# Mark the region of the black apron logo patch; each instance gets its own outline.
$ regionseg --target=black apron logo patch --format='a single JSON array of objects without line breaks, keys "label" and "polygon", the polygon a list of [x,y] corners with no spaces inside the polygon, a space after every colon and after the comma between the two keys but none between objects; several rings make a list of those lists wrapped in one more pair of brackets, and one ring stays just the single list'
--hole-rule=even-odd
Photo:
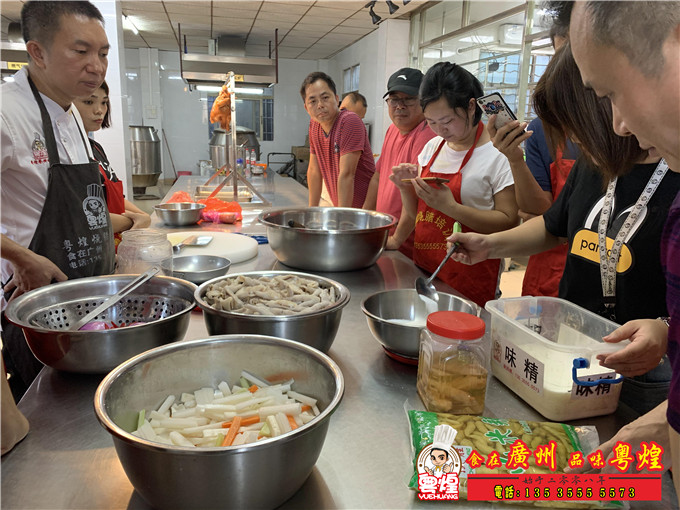
[{"label": "black apron logo patch", "polygon": [[83,200],[83,210],[86,216],[90,230],[94,230],[106,227],[107,225],[107,208],[102,196],[102,191],[100,186],[96,184],[89,184],[87,187],[88,196]]}]

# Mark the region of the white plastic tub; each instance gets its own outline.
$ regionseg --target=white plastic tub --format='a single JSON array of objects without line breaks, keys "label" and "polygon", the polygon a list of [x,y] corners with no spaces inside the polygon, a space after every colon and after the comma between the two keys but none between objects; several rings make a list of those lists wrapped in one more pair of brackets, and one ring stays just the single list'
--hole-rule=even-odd
[{"label": "white plastic tub", "polygon": [[551,297],[522,297],[487,301],[485,308],[491,313],[491,368],[494,375],[532,407],[548,419],[561,422],[582,418],[610,414],[616,410],[622,384],[599,383],[595,386],[584,386],[576,384],[571,377],[575,358],[583,358],[589,361],[590,368],[577,369],[578,380],[595,381],[602,379],[621,379],[620,375],[609,369],[600,366],[595,356],[601,353],[613,352],[628,345],[628,341],[612,344],[603,343],[602,338],[616,329],[619,325],[567,301]]}]

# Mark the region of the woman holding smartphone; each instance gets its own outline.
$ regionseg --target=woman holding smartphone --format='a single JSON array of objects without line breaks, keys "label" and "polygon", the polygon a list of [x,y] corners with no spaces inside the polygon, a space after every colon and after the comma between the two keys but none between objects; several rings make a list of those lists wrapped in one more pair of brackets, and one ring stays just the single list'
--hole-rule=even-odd
[{"label": "woman holding smartphone", "polygon": [[[121,232],[133,228],[147,228],[150,224],[150,216],[137,207],[124,197],[122,182],[116,176],[101,145],[93,139],[89,139],[95,157],[99,162],[100,172],[102,179],[104,192],[112,222],[116,249],[121,240]],[[102,128],[109,128],[110,122],[109,88],[105,81],[90,97],[80,98],[74,102],[82,118],[85,129],[89,132],[95,132]]]},{"label": "woman holding smartphone", "polygon": [[[437,136],[428,142],[418,158],[419,165],[403,164],[394,168],[391,178],[401,191],[403,206],[402,215],[394,235],[388,239],[387,249],[397,249],[415,228],[414,263],[431,274],[446,255],[446,237],[451,234],[455,220],[462,224],[464,232],[491,233],[511,228],[517,224],[517,211],[512,174],[507,159],[491,144],[489,135],[481,121],[481,110],[475,99],[484,94],[481,84],[470,72],[455,64],[443,62],[432,67],[423,78],[419,96],[426,120]],[[481,306],[496,297],[501,261],[496,258],[470,268],[452,260],[448,261],[438,275],[439,278]],[[447,183],[427,182],[422,178],[437,177],[448,179]]]},{"label": "woman holding smartphone", "polygon": [[[625,326],[604,339],[617,342],[630,336],[632,344],[617,353],[598,356],[602,365],[616,370],[626,376],[620,399],[640,413],[647,412],[666,399],[671,374],[670,363],[664,360],[668,327],[661,318],[668,316],[665,297],[666,284],[661,265],[660,248],[661,234],[670,205],[680,189],[680,174],[668,171],[664,161],[643,152],[634,136],[619,137],[612,130],[612,110],[608,100],[598,98],[593,91],[586,88],[567,44],[555,54],[537,85],[533,100],[535,110],[543,121],[549,142],[556,148],[568,137],[578,145],[584,157],[577,160],[558,199],[546,212],[509,231],[490,235],[453,234],[448,241],[461,243],[453,258],[468,264],[475,264],[488,258],[531,255],[553,247],[566,240],[568,251],[564,273],[559,286],[560,297]],[[513,140],[522,132],[519,123],[511,123],[498,130],[497,138]]]}]

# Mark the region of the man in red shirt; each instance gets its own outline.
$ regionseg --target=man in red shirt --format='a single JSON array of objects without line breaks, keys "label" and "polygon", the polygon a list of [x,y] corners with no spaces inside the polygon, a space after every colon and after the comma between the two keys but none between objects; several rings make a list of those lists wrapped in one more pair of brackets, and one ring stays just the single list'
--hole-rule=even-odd
[{"label": "man in red shirt", "polygon": [[323,180],[334,206],[359,208],[363,206],[371,179],[375,171],[375,165],[367,133],[362,121],[355,113],[346,110],[340,111],[338,106],[339,100],[334,82],[330,76],[321,72],[313,72],[304,79],[300,91],[305,107],[311,118],[309,130],[310,158],[307,175],[309,191],[309,206],[319,206]]},{"label": "man in red shirt", "polygon": [[[392,122],[386,133],[380,157],[376,165],[376,172],[371,181],[365,207],[393,215],[400,219],[402,204],[400,191],[389,178],[392,173],[392,168],[402,163],[418,164],[418,156],[427,142],[436,135],[427,124],[418,97],[419,88],[423,77],[421,70],[410,68],[402,68],[391,75],[387,84],[386,101],[390,118]],[[399,248],[407,257],[412,257],[414,232]]]}]

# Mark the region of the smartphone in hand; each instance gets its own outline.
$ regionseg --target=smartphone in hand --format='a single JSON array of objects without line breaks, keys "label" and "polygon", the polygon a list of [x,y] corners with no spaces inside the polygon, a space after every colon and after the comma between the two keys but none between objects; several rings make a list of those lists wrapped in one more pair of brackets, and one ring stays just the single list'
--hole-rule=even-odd
[{"label": "smartphone in hand", "polygon": [[495,125],[496,129],[499,129],[508,123],[514,120],[517,120],[517,118],[502,97],[500,93],[496,92],[477,98],[478,103],[487,116],[496,115]]},{"label": "smartphone in hand", "polygon": [[[426,182],[433,182],[437,184],[441,184],[450,182],[449,179],[438,177],[425,177],[421,179]],[[408,179],[402,179],[402,182],[409,182],[415,180],[410,178]]]}]

